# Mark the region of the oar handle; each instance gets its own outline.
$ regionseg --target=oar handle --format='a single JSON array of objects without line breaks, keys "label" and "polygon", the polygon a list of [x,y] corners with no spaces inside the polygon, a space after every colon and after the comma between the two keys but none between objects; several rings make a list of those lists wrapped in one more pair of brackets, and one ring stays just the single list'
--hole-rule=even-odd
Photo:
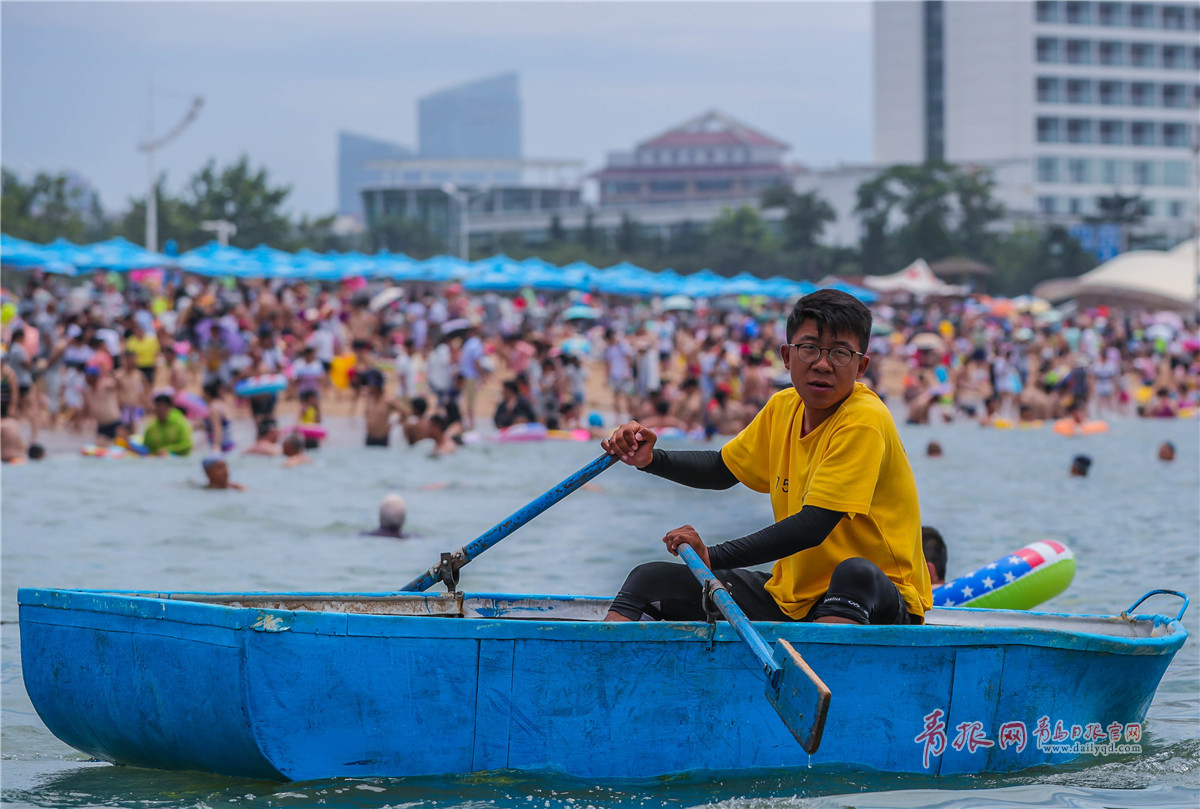
[{"label": "oar handle", "polygon": [[[443,579],[443,570],[455,578],[457,570],[552,506],[611,466],[618,458],[614,455],[604,454],[591,462],[494,526],[489,530],[455,552],[403,587],[400,592],[423,592]],[[446,570],[447,564],[452,569]]]},{"label": "oar handle", "polygon": [[781,668],[776,662],[772,651],[728,592],[725,587],[713,574],[690,545],[682,544],[677,547],[678,553],[735,631],[751,648],[753,652],[763,665],[768,675],[773,681],[777,680]]}]

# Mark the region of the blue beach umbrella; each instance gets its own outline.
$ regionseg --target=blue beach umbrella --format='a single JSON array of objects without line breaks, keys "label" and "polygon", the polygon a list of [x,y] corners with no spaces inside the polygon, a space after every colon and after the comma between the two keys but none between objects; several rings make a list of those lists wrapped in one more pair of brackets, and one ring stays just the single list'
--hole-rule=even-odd
[{"label": "blue beach umbrella", "polygon": [[839,280],[825,286],[825,288],[830,288],[845,292],[857,298],[861,301],[866,304],[874,303],[879,297],[877,293],[871,290]]},{"label": "blue beach umbrella", "polygon": [[88,254],[87,260],[78,266],[94,269],[106,269],[118,271],[177,265],[177,260],[159,253],[149,251],[121,237],[114,238],[81,248]]},{"label": "blue beach umbrella", "polygon": [[0,263],[14,268],[25,269],[41,268],[49,272],[65,275],[77,275],[77,269],[73,264],[61,259],[55,250],[5,234],[0,234]]}]

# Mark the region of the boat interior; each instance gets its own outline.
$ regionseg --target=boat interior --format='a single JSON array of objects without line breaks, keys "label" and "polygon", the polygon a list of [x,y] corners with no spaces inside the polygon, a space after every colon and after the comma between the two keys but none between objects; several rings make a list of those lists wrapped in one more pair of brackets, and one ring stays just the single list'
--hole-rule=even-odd
[{"label": "boat interior", "polygon": [[[608,610],[611,599],[594,597],[456,593],[432,594],[280,594],[258,593],[227,594],[213,593],[148,593],[120,593],[127,596],[194,602],[237,608],[366,614],[371,615],[584,622],[602,620]],[[1164,636],[1173,633],[1166,620],[1155,621],[1150,617],[1083,615],[1068,615],[1027,611],[936,608],[925,614],[928,626],[978,628],[1021,628],[1081,632],[1121,638],[1144,638]]]}]

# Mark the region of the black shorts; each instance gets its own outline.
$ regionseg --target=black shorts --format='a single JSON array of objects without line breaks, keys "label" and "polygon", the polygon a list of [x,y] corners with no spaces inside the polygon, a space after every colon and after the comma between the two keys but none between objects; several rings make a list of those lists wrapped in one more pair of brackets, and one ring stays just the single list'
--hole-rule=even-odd
[{"label": "black shorts", "polygon": [[[902,625],[923,623],[922,618],[910,614],[895,584],[873,563],[861,558],[851,558],[840,563],[831,576],[829,588],[800,621],[808,622],[827,616],[844,617],[861,624]],[[701,585],[686,565],[669,562],[654,562],[641,565],[633,570],[612,603],[611,609],[631,620],[642,620],[644,616],[654,620],[705,620]],[[768,573],[742,569],[712,571],[751,621],[793,621],[764,588],[770,577]]]},{"label": "black shorts", "polygon": [[258,417],[264,417],[272,415],[276,406],[277,398],[275,394],[253,396],[249,398],[250,409],[253,416]]},{"label": "black shorts", "polygon": [[122,421],[119,420],[102,425],[97,424],[97,434],[111,440],[115,440],[117,436],[117,430],[123,425]]},{"label": "black shorts", "polygon": [[154,366],[145,367],[139,366],[139,369],[146,381],[147,385],[153,386],[155,379],[156,371],[156,367]]},{"label": "black shorts", "polygon": [[366,436],[365,445],[368,447],[389,447],[389,435],[381,436]]}]

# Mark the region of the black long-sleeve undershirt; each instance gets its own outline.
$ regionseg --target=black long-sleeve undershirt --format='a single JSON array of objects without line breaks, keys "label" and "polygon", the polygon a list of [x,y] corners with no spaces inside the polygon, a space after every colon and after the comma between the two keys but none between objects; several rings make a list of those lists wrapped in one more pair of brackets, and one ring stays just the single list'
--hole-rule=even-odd
[{"label": "black long-sleeve undershirt", "polygon": [[[708,547],[711,568],[715,570],[750,566],[772,562],[821,544],[841,519],[845,513],[806,504],[799,512],[751,534]],[[715,450],[689,451],[654,450],[652,461],[642,470],[660,477],[695,488],[721,490],[731,488],[738,480],[724,462],[720,452]]]}]

